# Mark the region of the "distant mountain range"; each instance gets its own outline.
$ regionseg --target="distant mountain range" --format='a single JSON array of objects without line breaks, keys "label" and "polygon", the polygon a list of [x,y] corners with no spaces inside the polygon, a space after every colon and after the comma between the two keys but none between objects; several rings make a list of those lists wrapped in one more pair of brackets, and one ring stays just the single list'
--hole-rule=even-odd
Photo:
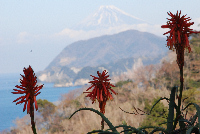
[{"label": "distant mountain range", "polygon": [[131,68],[140,57],[144,65],[153,64],[159,63],[159,60],[167,54],[168,48],[166,48],[166,39],[162,38],[146,32],[140,32],[136,30],[129,30],[117,34],[111,35],[107,35],[86,40],[78,41],[71,44],[64,48],[64,49],[48,66],[44,71],[37,73],[37,75],[40,81],[50,82],[54,82],[56,86],[66,86],[83,85],[87,83],[87,82],[93,78],[89,75],[96,75],[97,71],[102,71],[105,69],[108,71],[110,76],[126,72],[126,68]]},{"label": "distant mountain range", "polygon": [[90,15],[75,26],[71,29],[79,30],[83,30],[87,31],[92,30],[104,29],[106,28],[119,26],[124,25],[131,25],[135,24],[148,23],[143,20],[125,12],[122,10],[112,5],[106,6],[100,6],[98,10]]}]

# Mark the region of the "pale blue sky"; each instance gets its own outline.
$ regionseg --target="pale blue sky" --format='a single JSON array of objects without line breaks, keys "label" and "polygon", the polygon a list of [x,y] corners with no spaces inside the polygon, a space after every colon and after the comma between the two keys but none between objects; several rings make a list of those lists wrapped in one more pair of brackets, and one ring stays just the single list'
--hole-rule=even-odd
[{"label": "pale blue sky", "polygon": [[[122,10],[134,16],[142,19],[154,25],[161,25],[166,23],[168,17],[167,12],[170,11],[175,14],[177,10],[181,10],[183,15],[187,14],[187,16],[192,18],[191,22],[200,22],[200,0],[194,0],[190,1],[186,0],[116,0],[36,0],[32,1],[22,0],[0,0],[0,73],[22,73],[24,67],[28,67],[29,63],[32,66],[35,72],[44,70],[48,65],[61,51],[64,48],[70,43],[78,39],[73,39],[55,36],[57,32],[58,33],[67,28],[69,28],[78,23],[89,15],[97,10],[102,5],[113,5]],[[33,50],[32,54],[29,50]],[[198,28],[196,25],[194,28]]]}]

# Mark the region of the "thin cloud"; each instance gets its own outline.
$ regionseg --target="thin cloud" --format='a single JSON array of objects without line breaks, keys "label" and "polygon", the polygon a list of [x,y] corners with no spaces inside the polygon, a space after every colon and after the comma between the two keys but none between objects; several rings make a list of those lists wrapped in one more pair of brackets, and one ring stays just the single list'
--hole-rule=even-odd
[{"label": "thin cloud", "polygon": [[167,30],[161,28],[161,24],[159,25],[152,25],[145,23],[144,24],[130,25],[124,25],[113,27],[111,27],[106,29],[96,30],[85,31],[81,30],[74,30],[66,28],[60,32],[54,34],[55,39],[56,38],[63,37],[70,38],[74,40],[83,40],[87,39],[104,35],[109,35],[114,34],[128,30],[134,29],[142,32],[148,32],[154,34],[158,36],[163,37],[163,33],[167,32]]},{"label": "thin cloud", "polygon": [[29,39],[28,39],[30,35],[26,32],[20,32],[17,36],[17,43],[22,44],[30,42],[29,41]]},{"label": "thin cloud", "polygon": [[[169,30],[170,29],[165,29],[161,28],[161,25],[165,25],[165,23],[163,24],[159,24],[151,25],[153,24],[142,23],[144,24],[127,25],[123,25],[114,27],[110,27],[106,29],[94,30],[87,31],[79,30],[75,30],[67,28],[59,32],[52,35],[42,35],[36,34],[38,35],[31,34],[27,32],[22,32],[18,34],[17,39],[17,43],[21,44],[26,43],[35,42],[33,41],[40,40],[40,41],[44,40],[64,42],[68,41],[72,42],[80,40],[84,40],[88,39],[105,35],[110,35],[114,34],[128,30],[137,30],[143,32],[148,32],[156,35],[160,37],[166,37],[163,34]],[[197,18],[190,21],[195,23],[190,27],[195,30],[200,30],[200,26],[198,26],[200,23],[200,18]],[[0,37],[0,42],[1,44],[2,40]]]},{"label": "thin cloud", "polygon": [[37,41],[41,41],[42,42],[47,40],[51,40],[52,35],[45,34],[47,35],[43,34],[34,34],[30,33],[23,31],[25,32],[20,32],[17,36],[16,42],[19,44],[26,44],[31,43]]}]

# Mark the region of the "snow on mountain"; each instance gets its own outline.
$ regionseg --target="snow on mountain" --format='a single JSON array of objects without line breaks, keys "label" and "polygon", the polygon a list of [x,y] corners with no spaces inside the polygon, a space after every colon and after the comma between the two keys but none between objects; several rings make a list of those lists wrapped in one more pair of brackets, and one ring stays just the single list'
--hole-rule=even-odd
[{"label": "snow on mountain", "polygon": [[131,25],[136,24],[147,23],[141,19],[127,13],[116,7],[112,5],[109,6],[100,6],[100,7],[96,12],[89,16],[85,19],[82,21],[77,25],[72,28],[75,30],[82,30],[87,31],[91,30],[104,29],[111,27],[114,27],[124,25]]}]

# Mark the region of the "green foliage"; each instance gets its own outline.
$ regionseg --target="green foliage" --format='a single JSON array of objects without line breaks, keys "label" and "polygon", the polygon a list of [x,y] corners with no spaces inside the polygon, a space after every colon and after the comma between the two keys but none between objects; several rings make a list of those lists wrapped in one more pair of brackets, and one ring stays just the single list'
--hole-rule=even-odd
[{"label": "green foliage", "polygon": [[[188,97],[188,98],[184,100],[184,102],[186,105],[190,103],[193,103],[200,104],[200,100],[196,98],[199,96],[200,96],[200,91],[195,88],[194,88],[187,90],[183,91],[182,100],[187,97]],[[192,104],[189,108],[188,106],[188,110],[190,111],[194,111],[196,109]]]},{"label": "green foliage", "polygon": [[125,81],[120,81],[115,84],[116,87],[122,87],[122,85],[126,84],[130,82],[131,82],[133,81],[129,79]]},{"label": "green foliage", "polygon": [[51,106],[52,110],[52,112],[55,107],[55,105],[47,100],[46,99],[42,100],[43,99],[38,99],[37,102],[39,109],[38,111],[40,112],[44,110],[44,109],[48,107],[49,109]]},{"label": "green foliage", "polygon": [[200,86],[200,82],[195,81],[191,79],[189,79],[188,82],[188,87],[199,88]]},{"label": "green foliage", "polygon": [[51,116],[50,115],[55,113],[55,108],[56,106],[52,103],[45,99],[44,100],[40,99],[37,100],[38,108],[38,113],[39,111],[45,120],[47,119],[47,116]]},{"label": "green foliage", "polygon": [[194,46],[194,50],[196,54],[200,54],[200,47]]},{"label": "green foliage", "polygon": [[[158,125],[164,122],[167,122],[167,119],[164,119],[168,116],[168,112],[169,112],[167,107],[164,106],[163,103],[160,102],[158,103],[157,104],[151,112],[151,114],[146,116],[146,117],[140,125],[140,127],[149,126],[158,126],[162,127],[167,128],[167,124]],[[150,106],[149,102],[150,101],[146,99],[145,102],[145,106],[144,111],[147,113],[149,113],[152,107],[159,98],[160,100],[160,98],[159,96],[156,100],[154,97],[154,100]],[[163,108],[165,112],[166,111],[164,114],[165,115],[161,115],[163,114]],[[161,116],[162,117],[157,117],[157,116]],[[150,132],[150,131],[151,130],[147,131]],[[163,117],[165,118],[162,118]]]},{"label": "green foliage", "polygon": [[122,122],[122,125],[127,125],[126,121],[124,119]]}]

